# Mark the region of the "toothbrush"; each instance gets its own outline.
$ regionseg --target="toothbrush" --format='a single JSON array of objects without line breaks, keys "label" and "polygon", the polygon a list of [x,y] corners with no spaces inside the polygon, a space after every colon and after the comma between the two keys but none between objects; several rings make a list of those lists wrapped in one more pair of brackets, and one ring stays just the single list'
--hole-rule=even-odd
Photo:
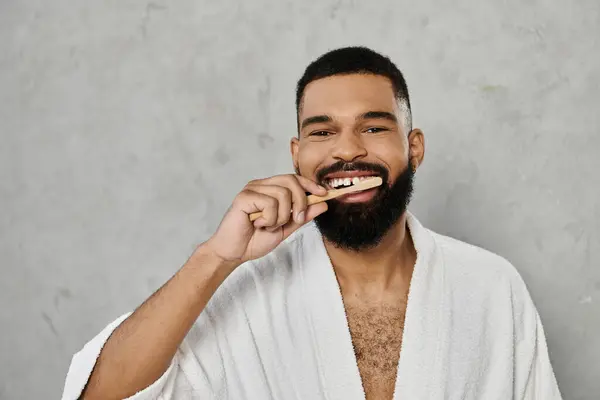
[{"label": "toothbrush", "polygon": [[[365,179],[354,185],[346,187],[339,189],[335,189],[329,190],[325,196],[309,195],[307,198],[307,204],[310,205],[320,203],[344,195],[356,192],[370,189],[382,185],[382,177],[373,177]],[[252,222],[259,218],[263,214],[260,211],[249,214],[250,220]]]}]

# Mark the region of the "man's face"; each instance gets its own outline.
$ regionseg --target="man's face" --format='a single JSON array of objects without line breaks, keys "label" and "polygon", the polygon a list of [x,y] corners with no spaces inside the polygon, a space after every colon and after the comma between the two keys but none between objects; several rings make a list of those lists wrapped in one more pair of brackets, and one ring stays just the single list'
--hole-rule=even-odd
[{"label": "man's face", "polygon": [[329,210],[314,220],[324,237],[338,247],[357,251],[374,247],[405,211],[412,192],[413,170],[409,162],[409,143],[403,122],[405,117],[400,109],[390,81],[382,76],[357,74],[327,77],[307,84],[299,113],[300,131],[299,138],[293,138],[291,146],[296,172],[317,182],[330,189],[353,180],[369,176],[379,176],[383,178],[383,186],[328,201]]}]

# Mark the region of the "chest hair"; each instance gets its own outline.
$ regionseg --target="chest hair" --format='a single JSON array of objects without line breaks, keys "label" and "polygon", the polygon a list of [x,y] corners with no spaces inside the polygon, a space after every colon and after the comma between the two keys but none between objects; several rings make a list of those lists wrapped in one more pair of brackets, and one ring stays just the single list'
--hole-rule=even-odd
[{"label": "chest hair", "polygon": [[346,305],[346,312],[357,363],[367,400],[392,400],[396,378],[405,319],[406,303],[393,306],[351,305]]}]

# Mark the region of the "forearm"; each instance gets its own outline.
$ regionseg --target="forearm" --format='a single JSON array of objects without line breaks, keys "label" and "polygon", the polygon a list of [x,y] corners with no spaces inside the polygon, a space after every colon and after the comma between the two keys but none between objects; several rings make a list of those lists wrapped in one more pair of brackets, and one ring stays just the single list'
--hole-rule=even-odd
[{"label": "forearm", "polygon": [[108,340],[101,353],[83,394],[83,399],[106,398],[126,398],[147,387],[157,380],[167,369],[178,347],[212,296],[236,265],[224,263],[212,255],[204,246],[200,246],[181,269],[161,288],[147,300],[128,318],[118,327]]}]

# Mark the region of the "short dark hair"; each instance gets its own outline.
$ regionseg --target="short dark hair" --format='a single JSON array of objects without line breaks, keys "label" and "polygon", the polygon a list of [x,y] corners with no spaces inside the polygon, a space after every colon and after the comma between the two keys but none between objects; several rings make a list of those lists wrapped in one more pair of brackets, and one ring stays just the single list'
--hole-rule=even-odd
[{"label": "short dark hair", "polygon": [[403,74],[389,58],[365,47],[359,46],[351,46],[337,49],[327,52],[308,65],[303,75],[297,83],[296,94],[296,107],[298,127],[299,132],[299,114],[306,86],[313,81],[335,75],[362,74],[371,74],[387,77],[391,82],[396,96],[405,114],[405,124],[409,131],[412,130],[412,120],[410,100],[407,86]]}]

